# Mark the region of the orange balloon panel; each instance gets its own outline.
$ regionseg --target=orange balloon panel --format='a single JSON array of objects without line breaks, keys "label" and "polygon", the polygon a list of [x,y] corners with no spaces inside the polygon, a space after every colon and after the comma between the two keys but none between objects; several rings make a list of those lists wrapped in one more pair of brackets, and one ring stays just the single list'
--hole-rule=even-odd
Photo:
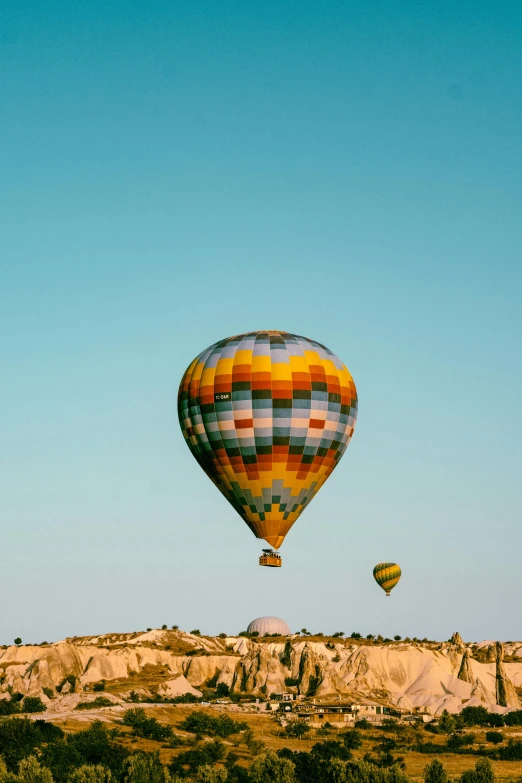
[{"label": "orange balloon panel", "polygon": [[354,382],[348,370],[330,350],[314,340],[279,331],[258,331],[224,339],[205,350],[191,363],[181,382],[178,399],[180,425],[189,448],[201,466],[258,538],[262,538],[277,549],[293,524],[335,468],[347,447],[354,430],[357,412],[357,396]]}]

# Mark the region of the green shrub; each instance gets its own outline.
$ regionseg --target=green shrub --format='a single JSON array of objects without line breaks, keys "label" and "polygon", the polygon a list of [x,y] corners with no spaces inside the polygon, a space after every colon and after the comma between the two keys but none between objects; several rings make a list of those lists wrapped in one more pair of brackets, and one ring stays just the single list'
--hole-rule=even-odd
[{"label": "green shrub", "polygon": [[105,690],[105,686],[106,684],[104,680],[103,680],[93,684],[93,691],[96,692],[100,692]]},{"label": "green shrub", "polygon": [[109,769],[101,765],[82,765],[73,771],[70,775],[68,783],[112,783],[112,775]]},{"label": "green shrub", "polygon": [[15,720],[6,720],[0,721],[0,755],[4,760],[9,771],[15,774],[19,763],[22,759],[32,754],[44,744],[61,740],[65,733],[57,726],[42,720],[33,720],[23,717]]},{"label": "green shrub", "polygon": [[421,743],[416,745],[414,749],[415,751],[420,753],[433,755],[443,753],[448,751],[445,746],[434,743],[428,742],[426,743]]},{"label": "green shrub", "polygon": [[293,687],[298,685],[299,684],[299,680],[300,679],[296,678],[286,677],[284,683],[285,681],[285,686],[289,687]]},{"label": "green shrub", "polygon": [[296,780],[295,773],[295,765],[288,759],[282,757],[272,751],[268,751],[254,760],[249,769],[249,775],[252,783],[292,783]]},{"label": "green shrub", "polygon": [[20,761],[16,783],[53,783],[53,776],[49,769],[42,767],[36,756],[31,755]]},{"label": "green shrub", "polygon": [[471,726],[483,726],[488,725],[490,718],[490,714],[487,709],[481,706],[469,706],[471,707],[466,707],[461,711],[460,716],[466,725]]},{"label": "green shrub", "polygon": [[265,748],[265,743],[261,741],[256,739],[253,731],[251,728],[247,728],[244,732],[242,740],[252,755],[255,756],[259,755]]},{"label": "green shrub", "polygon": [[226,698],[230,696],[230,691],[229,687],[226,683],[222,682],[218,684],[216,690],[216,696],[219,698]]},{"label": "green shrub", "polygon": [[165,768],[161,763],[158,752],[150,753],[139,752],[131,755],[125,762],[124,768],[125,772],[124,777],[124,783],[169,783],[169,777]]},{"label": "green shrub", "polygon": [[203,743],[198,747],[181,753],[174,758],[169,768],[170,772],[174,775],[186,776],[186,768],[188,767],[189,775],[197,773],[197,770],[204,766],[211,765],[222,760],[225,755],[225,746],[221,741],[217,740]]},{"label": "green shrub", "polygon": [[447,741],[447,748],[453,752],[473,744],[475,741],[475,735],[471,734],[452,734]]},{"label": "green shrub", "polygon": [[132,727],[134,735],[157,741],[167,741],[171,739],[172,735],[172,728],[159,723],[155,718],[147,716],[143,708],[133,708],[125,712],[123,716],[123,723]]},{"label": "green shrub", "polygon": [[465,770],[460,779],[461,783],[494,783],[495,780],[493,770],[489,759],[481,759],[476,762],[475,769]]},{"label": "green shrub", "polygon": [[448,783],[448,775],[442,763],[438,759],[434,759],[431,763],[426,766],[424,770],[424,783]]},{"label": "green shrub", "polygon": [[47,708],[42,701],[40,697],[26,696],[22,702],[21,711],[24,713],[32,713],[45,712]]},{"label": "green shrub", "polygon": [[357,729],[351,729],[346,731],[341,734],[341,738],[346,747],[350,749],[357,749],[361,747],[362,743],[362,737],[360,733]]},{"label": "green shrub", "polygon": [[456,722],[454,718],[447,713],[445,710],[438,721],[438,728],[440,732],[446,734],[450,734],[454,732],[456,727]]},{"label": "green shrub", "polygon": [[12,715],[21,711],[20,707],[20,703],[16,701],[6,699],[2,699],[0,702],[0,717]]},{"label": "green shrub", "polygon": [[78,704],[75,708],[77,710],[87,710],[101,708],[105,707],[114,706],[114,703],[109,699],[105,697],[98,697],[91,701],[82,702]]},{"label": "green shrub", "polygon": [[499,759],[504,760],[522,760],[522,741],[517,741],[510,739],[506,747],[501,748],[497,751]]},{"label": "green shrub", "polygon": [[225,738],[248,728],[248,724],[235,721],[227,715],[213,716],[207,713],[194,711],[178,725],[180,729],[196,734],[203,734]]},{"label": "green shrub", "polygon": [[228,779],[228,773],[227,769],[220,767],[216,768],[209,765],[203,765],[196,771],[195,783],[225,783]]},{"label": "green shrub", "polygon": [[44,694],[50,699],[54,699],[55,697],[55,693],[54,689],[46,687],[42,688]]},{"label": "green shrub", "polygon": [[114,777],[118,780],[123,780],[123,764],[129,753],[125,748],[113,741],[114,729],[109,729],[106,724],[96,721],[87,729],[52,742],[48,742],[41,750],[41,763],[50,768],[56,783],[68,783],[72,771],[83,765],[101,765],[109,769]]},{"label": "green shrub", "polygon": [[285,736],[292,738],[299,738],[310,732],[311,728],[305,721],[299,720],[289,722],[285,728]]},{"label": "green shrub", "polygon": [[504,738],[502,733],[498,731],[487,731],[485,736],[487,742],[494,744],[498,744],[502,743]]},{"label": "green shrub", "polygon": [[510,712],[503,716],[497,716],[503,718],[505,725],[510,726],[518,726],[522,725],[522,710],[515,710]]},{"label": "green shrub", "polygon": [[351,750],[343,743],[333,739],[320,742],[313,745],[311,752],[312,755],[324,761],[329,761],[335,758],[346,760],[351,759]]}]

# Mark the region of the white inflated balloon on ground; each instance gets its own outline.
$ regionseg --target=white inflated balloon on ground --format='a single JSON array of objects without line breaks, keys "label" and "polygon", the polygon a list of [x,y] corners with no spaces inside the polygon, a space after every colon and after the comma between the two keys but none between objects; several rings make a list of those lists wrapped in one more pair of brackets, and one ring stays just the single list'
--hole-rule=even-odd
[{"label": "white inflated balloon on ground", "polygon": [[248,626],[247,631],[249,633],[253,633],[257,632],[260,637],[268,634],[279,634],[285,636],[291,633],[288,624],[280,618],[269,616],[254,619]]}]

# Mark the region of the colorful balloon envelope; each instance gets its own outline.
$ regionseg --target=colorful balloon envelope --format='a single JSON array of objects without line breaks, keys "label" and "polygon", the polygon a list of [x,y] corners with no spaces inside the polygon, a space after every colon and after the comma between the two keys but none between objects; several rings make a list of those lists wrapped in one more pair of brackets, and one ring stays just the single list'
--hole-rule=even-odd
[{"label": "colorful balloon envelope", "polygon": [[335,468],[346,449],[354,430],[357,411],[357,398],[355,384],[348,370],[336,355],[317,341],[280,331],[255,331],[221,340],[205,350],[190,364],[181,381],[178,400],[178,411],[181,428],[190,450],[203,469],[258,538],[265,539],[272,547],[279,548],[289,530]]},{"label": "colorful balloon envelope", "polygon": [[373,570],[374,579],[381,588],[386,592],[386,596],[390,596],[390,591],[396,586],[400,579],[401,575],[401,570],[400,566],[394,563],[384,562],[375,566]]}]

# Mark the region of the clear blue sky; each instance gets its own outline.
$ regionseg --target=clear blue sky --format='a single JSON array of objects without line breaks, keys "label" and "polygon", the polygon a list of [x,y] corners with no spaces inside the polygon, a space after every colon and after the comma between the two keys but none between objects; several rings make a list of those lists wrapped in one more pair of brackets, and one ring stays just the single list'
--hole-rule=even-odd
[{"label": "clear blue sky", "polygon": [[[238,631],[259,614],[279,614],[297,629],[446,637],[520,639],[521,466],[522,10],[519,2],[461,2],[231,1],[3,2],[0,27],[0,401],[0,642],[54,640],[67,635],[138,629],[165,623],[207,632]],[[357,429],[341,465],[286,538],[281,571],[257,567],[260,545],[192,459],[178,428],[175,404],[178,381],[190,360],[217,338],[261,328],[279,328],[316,338],[334,350],[351,369],[361,398]],[[371,581],[372,566],[385,558],[402,564],[404,578],[389,600]]]}]

